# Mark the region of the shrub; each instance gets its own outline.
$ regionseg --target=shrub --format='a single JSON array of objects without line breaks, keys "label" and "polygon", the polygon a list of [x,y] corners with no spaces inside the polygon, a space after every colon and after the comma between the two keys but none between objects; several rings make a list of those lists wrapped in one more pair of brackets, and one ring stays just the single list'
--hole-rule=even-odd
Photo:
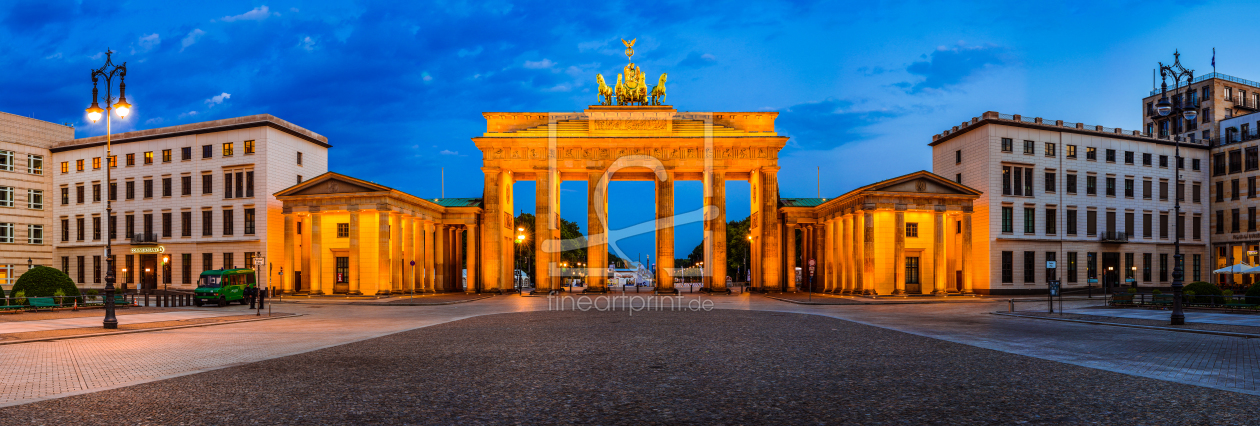
[{"label": "shrub", "polygon": [[64,304],[65,298],[65,292],[61,289],[57,289],[54,293],[54,297],[55,303],[60,304]]},{"label": "shrub", "polygon": [[1137,291],[1137,289],[1132,287],[1127,290],[1127,292],[1130,294],[1135,294]]},{"label": "shrub", "polygon": [[[1183,292],[1192,290],[1195,295],[1206,296],[1221,296],[1222,294],[1221,289],[1215,285],[1207,282],[1199,282],[1195,282],[1185,286]],[[1199,297],[1190,299],[1190,303],[1209,303],[1213,301],[1214,297]]]},{"label": "shrub", "polygon": [[26,305],[26,299],[24,291],[19,290],[13,293],[14,305],[17,306]]},{"label": "shrub", "polygon": [[1163,294],[1161,290],[1157,289],[1154,289],[1152,293],[1154,295],[1161,295]]},{"label": "shrub", "polygon": [[45,297],[56,296],[59,290],[63,296],[78,297],[81,293],[67,274],[57,269],[49,267],[36,267],[21,275],[10,291],[15,292],[22,291],[25,297]]},{"label": "shrub", "polygon": [[8,301],[6,298],[5,293],[2,286],[0,286],[0,306],[6,306]]},{"label": "shrub", "polygon": [[1197,294],[1193,291],[1183,291],[1183,295],[1186,303],[1194,303],[1195,299],[1195,294]]},{"label": "shrub", "polygon": [[1260,304],[1260,283],[1256,283],[1249,287],[1245,293],[1246,299],[1246,303],[1251,304]]}]

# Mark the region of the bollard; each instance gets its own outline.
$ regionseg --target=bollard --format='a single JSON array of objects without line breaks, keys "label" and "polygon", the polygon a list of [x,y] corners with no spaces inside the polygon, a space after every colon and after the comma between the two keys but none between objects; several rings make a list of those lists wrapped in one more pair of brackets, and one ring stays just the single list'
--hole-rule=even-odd
[{"label": "bollard", "polygon": [[144,305],[145,307],[149,307],[149,294],[147,293],[145,293],[144,301]]},{"label": "bollard", "polygon": [[1008,299],[1008,312],[1014,312],[1014,308],[1013,299]]}]

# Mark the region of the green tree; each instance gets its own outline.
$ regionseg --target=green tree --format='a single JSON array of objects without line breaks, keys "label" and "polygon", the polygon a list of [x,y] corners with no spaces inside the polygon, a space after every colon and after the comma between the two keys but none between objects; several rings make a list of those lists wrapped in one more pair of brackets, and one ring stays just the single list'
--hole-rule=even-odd
[{"label": "green tree", "polygon": [[[726,232],[727,257],[726,262],[727,273],[736,281],[742,281],[747,275],[747,269],[752,263],[749,237],[750,233],[750,219],[746,218],[732,222],[727,222]],[[700,242],[687,257],[688,266],[704,261],[704,241]]]},{"label": "green tree", "polygon": [[[515,267],[526,272],[530,278],[531,282],[535,282],[536,260],[535,248],[537,240],[535,230],[535,215],[523,212],[516,216],[512,235],[513,241],[517,241],[517,235],[524,235],[526,239],[519,243],[520,247],[514,247],[515,261]],[[561,219],[561,262],[566,263],[575,268],[577,263],[586,263],[586,238],[576,223]]]},{"label": "green tree", "polygon": [[47,297],[54,296],[59,290],[67,297],[78,297],[81,293],[75,284],[67,274],[55,268],[41,266],[37,266],[21,275],[10,291],[13,295],[20,291],[24,292],[25,297]]}]

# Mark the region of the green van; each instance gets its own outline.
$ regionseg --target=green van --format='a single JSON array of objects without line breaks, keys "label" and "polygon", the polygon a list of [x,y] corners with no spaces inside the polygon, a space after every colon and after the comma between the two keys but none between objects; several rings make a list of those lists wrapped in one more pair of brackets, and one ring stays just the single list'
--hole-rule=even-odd
[{"label": "green van", "polygon": [[222,269],[205,271],[199,277],[194,299],[194,306],[201,306],[208,303],[214,303],[220,306],[225,306],[232,301],[239,301],[243,306],[248,300],[244,297],[245,289],[256,286],[256,278],[255,271],[251,269]]}]

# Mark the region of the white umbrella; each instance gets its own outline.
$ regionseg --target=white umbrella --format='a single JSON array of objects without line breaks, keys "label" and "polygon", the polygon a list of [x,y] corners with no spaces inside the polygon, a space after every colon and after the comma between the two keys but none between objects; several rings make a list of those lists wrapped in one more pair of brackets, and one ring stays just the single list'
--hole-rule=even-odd
[{"label": "white umbrella", "polygon": [[1238,274],[1247,273],[1249,269],[1254,269],[1249,265],[1242,263],[1240,263],[1235,265],[1223,268],[1213,271],[1213,273],[1218,274]]},{"label": "white umbrella", "polygon": [[1251,267],[1241,272],[1244,274],[1260,274],[1260,266],[1255,266],[1257,267]]}]

